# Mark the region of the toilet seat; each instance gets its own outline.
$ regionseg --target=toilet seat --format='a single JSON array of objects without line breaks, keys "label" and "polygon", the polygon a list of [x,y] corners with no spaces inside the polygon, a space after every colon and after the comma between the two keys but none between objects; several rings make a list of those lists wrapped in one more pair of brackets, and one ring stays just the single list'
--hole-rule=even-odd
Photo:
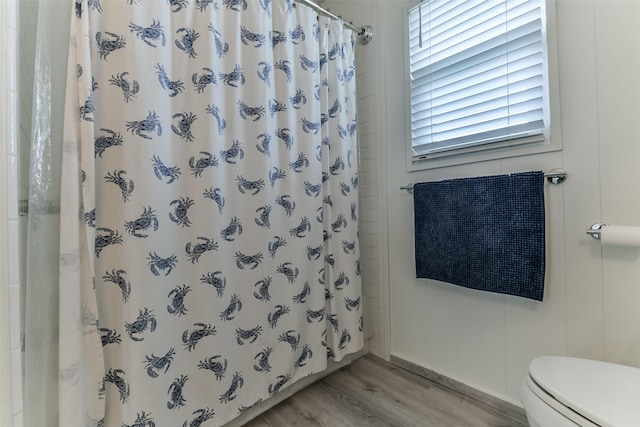
[{"label": "toilet seat", "polygon": [[530,363],[527,385],[532,392],[547,404],[575,423],[582,426],[623,427],[628,426],[640,426],[640,369],[605,362],[576,358],[552,356],[544,356],[536,359]]}]

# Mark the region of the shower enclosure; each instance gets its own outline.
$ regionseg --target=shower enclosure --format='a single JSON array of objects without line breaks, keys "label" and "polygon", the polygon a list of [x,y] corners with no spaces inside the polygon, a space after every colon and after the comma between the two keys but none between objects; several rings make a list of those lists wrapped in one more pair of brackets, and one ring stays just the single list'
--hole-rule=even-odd
[{"label": "shower enclosure", "polygon": [[[218,413],[212,422],[222,424],[303,377],[326,369],[325,354],[338,360],[363,346],[357,239],[357,162],[353,55],[354,39],[339,22],[317,17],[311,9],[285,1],[249,2],[245,13],[242,2],[195,2],[188,11],[186,2],[147,2],[157,9],[143,9],[140,2],[120,2],[133,12],[125,19],[107,20],[109,2],[76,2],[51,0],[25,3],[23,17],[37,17],[31,31],[19,35],[34,47],[33,121],[21,138],[35,141],[30,153],[32,171],[21,175],[30,181],[28,215],[22,219],[31,239],[25,245],[26,270],[24,366],[26,404],[39,410],[25,410],[25,425],[56,425],[58,419],[77,420],[87,408],[96,409],[95,423],[105,402],[112,411],[105,419],[106,425],[137,422],[161,415],[161,407],[179,423],[201,415]],[[62,379],[61,399],[66,399],[66,384],[88,398],[77,384],[87,378],[96,393],[93,403],[58,414],[58,381]],[[65,77],[69,27],[89,35],[86,47],[96,56],[70,61],[69,76]],[[77,347],[92,341],[95,354],[105,355],[104,365],[83,366]],[[134,246],[149,241],[140,261],[116,248],[118,236]],[[135,391],[160,385],[166,395],[163,402],[152,404]],[[68,153],[88,142],[92,155],[74,165]],[[65,79],[78,94],[76,106],[68,100],[66,117],[63,111]],[[164,47],[167,53],[149,57],[150,72],[133,68],[142,55],[154,55]],[[57,290],[60,265],[63,283],[79,283],[59,300]],[[96,257],[84,266],[76,250],[89,247]],[[190,406],[210,385],[211,403]],[[76,313],[58,334],[59,306],[65,315]],[[60,179],[63,150],[67,174],[60,204]],[[155,338],[162,329],[174,331],[172,340]],[[70,239],[78,228],[95,237]],[[264,388],[264,394],[241,395],[244,389]],[[60,208],[68,228],[59,237]],[[140,152],[124,150],[150,141],[167,146],[139,145]],[[121,109],[121,125],[107,122]],[[82,224],[73,222],[77,208],[82,208]],[[88,178],[97,193],[81,189]],[[74,277],[77,265],[90,281]],[[85,304],[72,302],[81,288]],[[210,381],[196,379],[202,371],[211,373]],[[80,42],[70,52],[86,55]],[[193,339],[197,335],[211,338],[211,344]],[[67,132],[62,146],[62,123],[67,120]],[[222,335],[232,347],[221,351]],[[246,361],[229,356],[241,351]],[[85,303],[95,297],[95,311]],[[252,312],[253,320],[236,322]],[[117,401],[124,409],[113,411]]]}]

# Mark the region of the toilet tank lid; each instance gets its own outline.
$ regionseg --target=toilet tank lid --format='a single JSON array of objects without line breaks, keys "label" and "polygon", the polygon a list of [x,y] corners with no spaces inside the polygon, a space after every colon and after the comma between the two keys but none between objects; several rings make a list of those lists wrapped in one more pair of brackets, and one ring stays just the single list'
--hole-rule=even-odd
[{"label": "toilet tank lid", "polygon": [[536,383],[561,403],[594,422],[604,427],[640,426],[640,369],[632,367],[599,361],[577,358],[557,356],[545,356],[534,359],[529,365],[529,374]]}]

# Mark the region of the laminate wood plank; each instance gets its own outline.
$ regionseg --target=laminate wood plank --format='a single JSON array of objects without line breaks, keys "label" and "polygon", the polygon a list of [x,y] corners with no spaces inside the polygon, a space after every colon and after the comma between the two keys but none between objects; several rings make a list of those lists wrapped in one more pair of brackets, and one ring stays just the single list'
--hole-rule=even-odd
[{"label": "laminate wood plank", "polygon": [[280,427],[301,426],[308,427],[402,427],[406,426],[435,427],[489,426],[522,427],[527,425],[523,418],[514,417],[478,400],[477,396],[470,397],[373,356],[367,355],[288,398],[283,402],[246,424],[247,427]]}]

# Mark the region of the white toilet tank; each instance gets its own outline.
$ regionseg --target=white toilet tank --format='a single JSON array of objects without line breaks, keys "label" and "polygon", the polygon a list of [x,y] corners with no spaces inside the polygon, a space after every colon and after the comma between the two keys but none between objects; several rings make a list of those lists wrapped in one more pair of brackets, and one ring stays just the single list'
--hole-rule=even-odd
[{"label": "white toilet tank", "polygon": [[640,427],[640,369],[631,367],[604,362],[577,358],[554,356],[545,356],[533,360],[529,367],[529,376],[535,383],[561,405],[600,426],[621,427]]}]

